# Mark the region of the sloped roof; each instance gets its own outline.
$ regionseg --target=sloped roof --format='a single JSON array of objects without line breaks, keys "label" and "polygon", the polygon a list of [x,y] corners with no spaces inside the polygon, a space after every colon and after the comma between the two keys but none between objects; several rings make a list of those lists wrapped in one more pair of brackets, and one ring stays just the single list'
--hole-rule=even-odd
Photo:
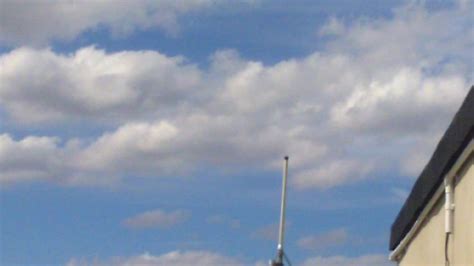
[{"label": "sloped roof", "polygon": [[413,187],[410,194],[391,227],[391,233],[389,246],[390,250],[394,250],[409,231],[428,202],[442,183],[445,175],[453,165],[464,149],[473,138],[474,134],[474,86],[472,86],[461,107],[456,114],[446,132],[439,142],[430,160],[421,173]]}]

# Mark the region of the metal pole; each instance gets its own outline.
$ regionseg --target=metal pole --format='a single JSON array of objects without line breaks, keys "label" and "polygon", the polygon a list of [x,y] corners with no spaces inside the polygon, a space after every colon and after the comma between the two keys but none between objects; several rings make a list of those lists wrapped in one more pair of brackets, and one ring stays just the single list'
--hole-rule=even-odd
[{"label": "metal pole", "polygon": [[288,163],[289,157],[285,155],[284,159],[283,172],[282,191],[281,206],[280,219],[279,234],[277,250],[278,251],[277,258],[277,262],[282,263],[283,261],[283,254],[284,238],[285,222],[286,200],[287,174],[288,176]]}]

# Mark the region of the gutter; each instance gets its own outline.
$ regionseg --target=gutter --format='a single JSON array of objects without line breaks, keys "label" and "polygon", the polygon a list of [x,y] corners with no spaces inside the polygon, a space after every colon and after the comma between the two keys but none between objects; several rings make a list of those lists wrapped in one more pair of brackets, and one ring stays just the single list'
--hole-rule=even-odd
[{"label": "gutter", "polygon": [[[389,254],[389,260],[394,261],[399,261],[405,252],[406,248],[413,238],[436,203],[446,190],[449,190],[450,194],[449,193],[450,200],[452,195],[452,186],[454,178],[464,163],[468,158],[474,151],[474,140],[473,138],[465,148],[454,164],[446,175],[444,179],[445,184],[451,188],[451,190],[443,185],[439,186],[435,193],[423,210],[414,224],[409,231],[393,251]],[[452,202],[450,202],[446,209],[446,222],[445,226],[446,232],[452,233],[452,213],[453,209]],[[448,219],[450,220],[448,223]]]}]

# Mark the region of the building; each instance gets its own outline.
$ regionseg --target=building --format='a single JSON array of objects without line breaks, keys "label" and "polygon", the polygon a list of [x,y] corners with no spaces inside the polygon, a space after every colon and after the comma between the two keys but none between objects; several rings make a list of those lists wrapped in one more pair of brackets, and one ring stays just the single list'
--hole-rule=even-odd
[{"label": "building", "polygon": [[474,266],[474,119],[474,86],[472,86],[467,96],[435,150],[430,160],[421,173],[392,226],[389,247],[391,251],[390,259],[402,266],[409,265],[429,265]]}]

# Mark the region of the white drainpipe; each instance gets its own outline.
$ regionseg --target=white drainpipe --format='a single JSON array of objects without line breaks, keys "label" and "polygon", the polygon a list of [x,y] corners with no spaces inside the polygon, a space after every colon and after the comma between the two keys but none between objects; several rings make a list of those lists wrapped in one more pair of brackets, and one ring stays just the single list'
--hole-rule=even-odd
[{"label": "white drainpipe", "polygon": [[453,227],[454,207],[454,198],[453,194],[454,186],[453,188],[454,178],[447,178],[444,180],[445,190],[445,232],[450,235],[453,231]]},{"label": "white drainpipe", "polygon": [[[445,208],[445,232],[451,234],[453,233],[454,201],[453,193],[454,191],[454,182],[456,174],[471,154],[474,153],[474,140],[473,138],[458,158],[453,166],[444,178]],[[409,231],[397,246],[389,255],[389,260],[394,261],[399,261],[400,258],[408,245],[419,229],[439,198],[443,195],[443,188],[441,185],[437,190],[434,195],[429,201],[410,230]]]}]

